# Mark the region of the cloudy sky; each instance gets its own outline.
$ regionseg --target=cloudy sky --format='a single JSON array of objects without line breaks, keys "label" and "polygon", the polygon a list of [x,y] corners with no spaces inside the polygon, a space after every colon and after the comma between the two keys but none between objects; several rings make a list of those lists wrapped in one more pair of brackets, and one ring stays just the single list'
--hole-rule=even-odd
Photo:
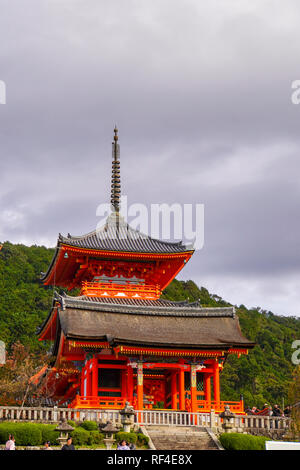
[{"label": "cloudy sky", "polygon": [[93,230],[97,224],[96,208],[99,203],[109,201],[112,133],[115,121],[119,128],[121,149],[122,189],[129,203],[203,203],[205,207],[205,247],[196,253],[181,275],[183,279],[192,279],[233,303],[260,306],[280,314],[300,315],[299,276],[300,246],[299,235],[300,177],[300,107],[291,102],[291,83],[300,77],[299,47],[300,43],[300,6],[298,0],[234,0],[26,0],[26,7],[18,0],[0,0],[0,79],[7,84],[7,104],[0,106],[0,240],[54,246],[59,232],[77,235]]}]

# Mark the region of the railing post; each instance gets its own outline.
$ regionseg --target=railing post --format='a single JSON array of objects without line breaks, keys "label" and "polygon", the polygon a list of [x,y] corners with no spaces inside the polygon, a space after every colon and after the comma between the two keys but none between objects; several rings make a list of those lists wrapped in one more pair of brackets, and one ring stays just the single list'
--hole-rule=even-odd
[{"label": "railing post", "polygon": [[216,426],[215,411],[212,409],[211,408],[210,415],[210,429],[211,427],[212,431],[216,431],[216,427],[215,424]]}]

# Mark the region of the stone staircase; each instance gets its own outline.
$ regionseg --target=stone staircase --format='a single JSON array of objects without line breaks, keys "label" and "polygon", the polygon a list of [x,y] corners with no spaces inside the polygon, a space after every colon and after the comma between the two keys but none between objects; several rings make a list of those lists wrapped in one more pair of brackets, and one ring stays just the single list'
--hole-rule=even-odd
[{"label": "stone staircase", "polygon": [[211,434],[206,428],[177,426],[146,426],[147,432],[156,450],[220,450],[220,449]]}]

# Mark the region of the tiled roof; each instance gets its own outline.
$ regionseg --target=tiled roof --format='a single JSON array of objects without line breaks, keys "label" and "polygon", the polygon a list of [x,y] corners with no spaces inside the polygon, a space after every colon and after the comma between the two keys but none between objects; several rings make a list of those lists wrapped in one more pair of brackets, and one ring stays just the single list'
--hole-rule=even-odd
[{"label": "tiled roof", "polygon": [[187,302],[177,302],[160,299],[156,300],[137,299],[88,297],[84,296],[75,297],[63,295],[63,296],[58,295],[56,298],[60,303],[63,309],[71,308],[81,310],[86,310],[126,314],[152,316],[205,317],[235,317],[235,307],[207,308],[202,308],[198,302],[189,303]]},{"label": "tiled roof", "polygon": [[[210,308],[201,308],[198,303],[178,302],[160,299],[156,300],[109,298],[98,298],[81,296],[77,297],[56,294],[54,304],[58,301],[58,317],[60,326],[67,339],[82,339],[88,341],[108,341],[114,345],[121,344],[147,346],[190,348],[216,348],[224,350],[233,347],[252,348],[254,344],[246,339],[241,332],[238,318],[235,313],[234,307]],[[40,330],[45,327],[52,314],[51,313]]]},{"label": "tiled roof", "polygon": [[118,226],[113,215],[108,218],[105,225],[99,229],[82,236],[72,236],[69,234],[66,238],[60,234],[58,240],[58,244],[63,244],[88,249],[111,251],[139,252],[146,253],[179,253],[187,251],[193,251],[192,246],[186,246],[181,242],[173,242],[163,241],[153,238],[138,231],[129,226],[120,216]]},{"label": "tiled roof", "polygon": [[[217,348],[225,349],[233,347],[241,347],[245,348],[252,347],[253,343],[247,340],[241,333],[238,317],[229,312],[217,313],[215,308],[209,314],[208,309],[202,309],[196,313],[178,308],[179,311],[161,312],[158,307],[155,312],[149,311],[150,307],[144,307],[144,314],[133,306],[126,311],[125,306],[118,305],[114,311],[104,308],[102,303],[101,309],[96,310],[86,305],[86,308],[71,306],[59,308],[59,322],[66,338],[71,340],[78,339],[89,341],[107,341],[114,345],[129,345],[190,348]],[[170,307],[161,307],[162,311]]]}]

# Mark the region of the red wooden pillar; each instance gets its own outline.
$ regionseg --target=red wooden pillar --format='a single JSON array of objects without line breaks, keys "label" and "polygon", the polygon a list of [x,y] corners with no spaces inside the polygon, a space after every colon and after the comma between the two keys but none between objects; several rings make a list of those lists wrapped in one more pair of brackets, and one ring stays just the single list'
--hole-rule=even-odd
[{"label": "red wooden pillar", "polygon": [[81,380],[80,395],[83,396],[84,396],[84,384],[85,374],[86,368],[84,367],[81,372]]},{"label": "red wooden pillar", "polygon": [[179,372],[179,409],[181,410],[185,410],[185,387],[184,374],[184,370],[182,367]]},{"label": "red wooden pillar", "polygon": [[217,359],[214,363],[214,373],[213,377],[214,389],[214,395],[215,407],[215,411],[220,411],[220,390],[219,371],[219,366],[218,361]]},{"label": "red wooden pillar", "polygon": [[98,360],[95,356],[92,360],[91,365],[92,363],[92,386],[91,388],[93,398],[98,396]]},{"label": "red wooden pillar", "polygon": [[211,379],[209,374],[204,373],[204,391],[205,395],[204,397],[205,399],[208,403],[209,411],[211,408]]},{"label": "red wooden pillar", "polygon": [[143,408],[143,364],[142,362],[138,362],[137,367],[137,406],[138,410],[142,410]]},{"label": "red wooden pillar", "polygon": [[197,412],[197,378],[196,374],[197,374],[196,370],[196,366],[195,364],[191,364],[191,412],[193,413]]},{"label": "red wooden pillar", "polygon": [[127,401],[127,370],[123,369],[121,369],[121,397],[126,399]]},{"label": "red wooden pillar", "polygon": [[127,371],[127,390],[128,396],[127,398],[131,405],[132,405],[133,399],[133,386],[134,388],[133,381],[133,370],[131,366],[128,366]]},{"label": "red wooden pillar", "polygon": [[86,365],[85,382],[85,396],[89,396],[90,392],[90,377],[89,360]]},{"label": "red wooden pillar", "polygon": [[177,372],[175,371],[173,371],[171,377],[171,408],[177,410]]}]

